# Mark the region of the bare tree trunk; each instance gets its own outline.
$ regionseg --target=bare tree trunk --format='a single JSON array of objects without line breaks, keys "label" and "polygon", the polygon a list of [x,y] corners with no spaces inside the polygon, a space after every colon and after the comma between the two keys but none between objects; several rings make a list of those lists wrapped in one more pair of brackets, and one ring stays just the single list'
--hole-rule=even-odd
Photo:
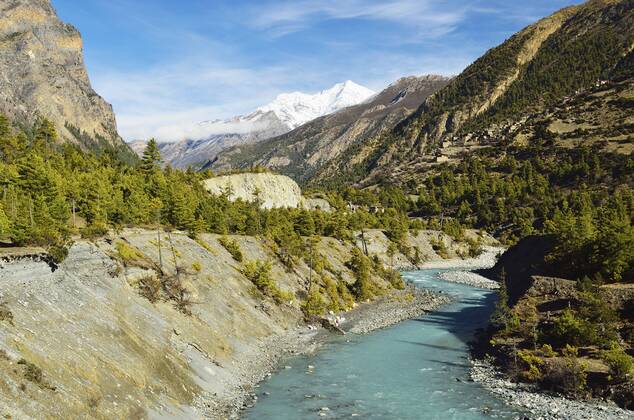
[{"label": "bare tree trunk", "polygon": [[309,293],[312,287],[312,282],[313,262],[313,245],[312,240],[313,239],[309,238],[310,252],[309,275]]},{"label": "bare tree trunk", "polygon": [[365,239],[364,230],[362,227],[361,232],[361,237],[363,248],[363,250],[366,256],[368,256],[368,250],[366,241]]},{"label": "bare tree trunk", "polygon": [[156,216],[157,214],[157,230],[158,248],[159,264],[161,272],[163,272],[162,252],[161,247],[161,234],[160,213],[160,209],[157,209]]},{"label": "bare tree trunk", "polygon": [[172,239],[171,232],[168,231],[168,237],[170,244],[171,250],[173,255],[173,259],[175,267],[175,273],[178,280],[180,274],[177,262],[177,257],[174,245]]}]

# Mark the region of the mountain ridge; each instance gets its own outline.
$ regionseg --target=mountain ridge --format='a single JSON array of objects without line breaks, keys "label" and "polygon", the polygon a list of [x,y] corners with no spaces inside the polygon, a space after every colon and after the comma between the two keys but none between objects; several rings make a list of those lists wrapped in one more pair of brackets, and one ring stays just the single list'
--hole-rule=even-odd
[{"label": "mountain ridge", "polygon": [[[191,166],[199,166],[215,158],[220,151],[232,146],[254,143],[284,134],[314,119],[363,102],[375,95],[374,91],[348,80],[314,94],[295,92],[279,94],[274,100],[251,113],[222,120],[203,121],[189,131],[189,138],[173,142],[163,142],[159,144],[165,162],[175,167],[184,168]],[[141,154],[145,146],[145,141],[134,141],[129,144],[136,153]]]},{"label": "mountain ridge", "polygon": [[318,118],[288,133],[251,145],[244,145],[231,148],[220,153],[218,159],[205,166],[218,170],[234,168],[247,168],[260,165],[269,167],[294,178],[300,182],[304,182],[321,171],[326,169],[331,161],[343,155],[348,148],[355,144],[389,129],[419,107],[425,98],[447,84],[450,79],[442,76],[435,75],[403,77],[363,103],[349,107],[336,113]]},{"label": "mountain ridge", "polygon": [[[360,185],[370,185],[381,181],[387,173],[389,179],[402,179],[405,183],[419,173],[451,160],[453,151],[444,149],[458,146],[458,152],[467,154],[480,148],[515,142],[516,138],[508,135],[509,131],[522,129],[523,121],[541,113],[563,100],[594,88],[595,83],[610,80],[610,71],[619,67],[631,77],[633,71],[622,62],[632,55],[634,44],[634,2],[630,0],[594,0],[584,4],[565,8],[523,29],[500,45],[488,51],[460,74],[446,87],[425,101],[418,110],[398,125],[392,132],[365,144],[350,153],[354,158],[338,163],[337,179],[353,179]],[[610,126],[610,121],[600,122],[607,130]]]}]

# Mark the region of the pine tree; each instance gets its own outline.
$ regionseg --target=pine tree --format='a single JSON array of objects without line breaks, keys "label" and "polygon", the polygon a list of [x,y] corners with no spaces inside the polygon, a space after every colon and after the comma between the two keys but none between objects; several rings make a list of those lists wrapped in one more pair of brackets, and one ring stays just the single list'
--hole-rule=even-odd
[{"label": "pine tree", "polygon": [[55,126],[51,121],[47,119],[43,119],[40,124],[36,131],[34,141],[34,149],[41,151],[50,151],[53,145],[57,142],[58,136]]},{"label": "pine tree", "polygon": [[0,235],[5,235],[9,233],[9,229],[10,227],[8,218],[4,211],[2,204],[0,202]]},{"label": "pine tree", "polygon": [[495,310],[492,315],[491,320],[492,324],[500,328],[505,327],[510,316],[511,311],[509,305],[509,297],[508,293],[507,284],[506,273],[503,267],[499,277],[500,287],[498,291],[498,299],[495,306]]},{"label": "pine tree", "polygon": [[373,294],[370,276],[370,260],[362,253],[360,249],[353,247],[352,250],[352,257],[348,264],[349,268],[353,271],[356,280],[353,286],[353,291],[356,297],[360,300],[364,300],[372,298],[374,294]]},{"label": "pine tree", "polygon": [[149,140],[147,145],[144,151],[140,167],[142,171],[146,173],[150,173],[154,172],[160,168],[162,161],[160,150],[156,141],[154,138]]},{"label": "pine tree", "polygon": [[310,212],[306,211],[301,211],[298,215],[295,220],[295,230],[299,235],[304,236],[310,236],[315,234],[315,225],[314,220]]}]

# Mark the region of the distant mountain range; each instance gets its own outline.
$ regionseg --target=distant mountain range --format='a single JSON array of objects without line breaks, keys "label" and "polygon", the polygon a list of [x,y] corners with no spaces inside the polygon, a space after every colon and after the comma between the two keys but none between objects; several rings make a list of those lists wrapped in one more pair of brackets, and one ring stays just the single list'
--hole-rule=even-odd
[{"label": "distant mountain range", "polygon": [[[491,152],[501,156],[508,147],[527,147],[535,140],[547,139],[551,145],[569,148],[593,146],[626,155],[634,151],[634,120],[631,112],[634,95],[634,0],[592,0],[583,4],[563,9],[525,28],[500,45],[488,51],[451,81],[445,79],[427,80],[404,79],[366,103],[328,117],[319,118],[287,134],[248,146],[237,146],[223,152],[209,167],[226,169],[231,167],[246,168],[255,165],[267,166],[307,184],[368,186],[383,183],[416,184],[426,174],[445,164],[452,165],[475,153]],[[414,98],[409,92],[401,99],[400,89],[419,92]]]},{"label": "distant mountain range", "polygon": [[[165,163],[178,168],[199,167],[215,159],[219,152],[231,146],[251,144],[286,133],[314,119],[363,102],[374,96],[376,92],[350,81],[335,85],[331,88],[315,94],[309,94],[298,92],[280,94],[274,101],[257,109],[252,113],[223,120],[215,120],[202,122],[191,129],[189,139],[172,142],[160,143],[161,152]],[[145,147],[145,141],[134,141],[129,144],[134,151],[141,155]]]},{"label": "distant mountain range", "polygon": [[301,182],[315,176],[322,171],[328,172],[330,162],[340,157],[346,159],[345,153],[350,146],[363,143],[382,133],[393,129],[395,125],[416,110],[427,97],[448,84],[450,79],[442,76],[429,75],[418,77],[406,77],[399,80],[365,102],[313,120],[283,135],[259,142],[239,145],[220,153],[218,159],[209,163],[207,167],[218,170],[234,168],[246,168],[258,165],[269,167],[292,177]]}]

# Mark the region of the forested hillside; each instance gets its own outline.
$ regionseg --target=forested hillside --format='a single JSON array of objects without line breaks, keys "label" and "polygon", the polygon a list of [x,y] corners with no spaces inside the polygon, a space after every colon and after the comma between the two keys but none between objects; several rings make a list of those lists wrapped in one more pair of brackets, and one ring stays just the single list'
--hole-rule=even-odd
[{"label": "forested hillside", "polygon": [[[261,210],[257,202],[229,201],[228,196],[213,196],[204,189],[202,181],[214,175],[209,171],[201,172],[161,169],[161,156],[155,141],[150,141],[140,164],[131,166],[119,160],[111,153],[103,153],[99,156],[83,152],[78,146],[58,143],[55,127],[47,119],[28,132],[13,128],[7,118],[0,116],[0,237],[10,246],[34,245],[48,248],[56,258],[62,259],[73,236],[98,237],[113,229],[129,226],[149,226],[185,230],[192,238],[201,232],[264,235],[278,244],[281,253],[293,259],[303,254],[305,246],[301,236],[319,235],[352,240],[352,232],[365,228],[385,228],[396,242],[411,226],[407,214],[413,204],[401,190],[389,188],[365,193],[350,189],[340,192],[312,192],[328,199],[335,211],[329,212],[294,209]],[[365,207],[353,212],[348,209],[349,203],[382,205],[383,212],[373,214]]]},{"label": "forested hillside", "polygon": [[[613,1],[593,0],[582,5],[566,8],[524,29],[499,46],[490,50],[438,92],[426,100],[419,109],[390,132],[351,147],[345,157],[332,162],[332,169],[311,179],[313,183],[334,185],[354,181],[361,185],[370,185],[391,179],[400,182],[414,180],[444,162],[454,163],[482,148],[492,148],[502,154],[508,144],[526,145],[534,138],[548,138],[546,131],[535,127],[549,128],[553,143],[563,142],[575,146],[594,143],[598,140],[593,134],[602,133],[602,147],[627,154],[632,151],[632,113],[623,115],[632,99],[632,47],[634,43],[634,2],[630,0]],[[590,106],[592,110],[611,109],[600,118],[587,110]],[[592,94],[605,89],[612,89],[609,95]]]}]

